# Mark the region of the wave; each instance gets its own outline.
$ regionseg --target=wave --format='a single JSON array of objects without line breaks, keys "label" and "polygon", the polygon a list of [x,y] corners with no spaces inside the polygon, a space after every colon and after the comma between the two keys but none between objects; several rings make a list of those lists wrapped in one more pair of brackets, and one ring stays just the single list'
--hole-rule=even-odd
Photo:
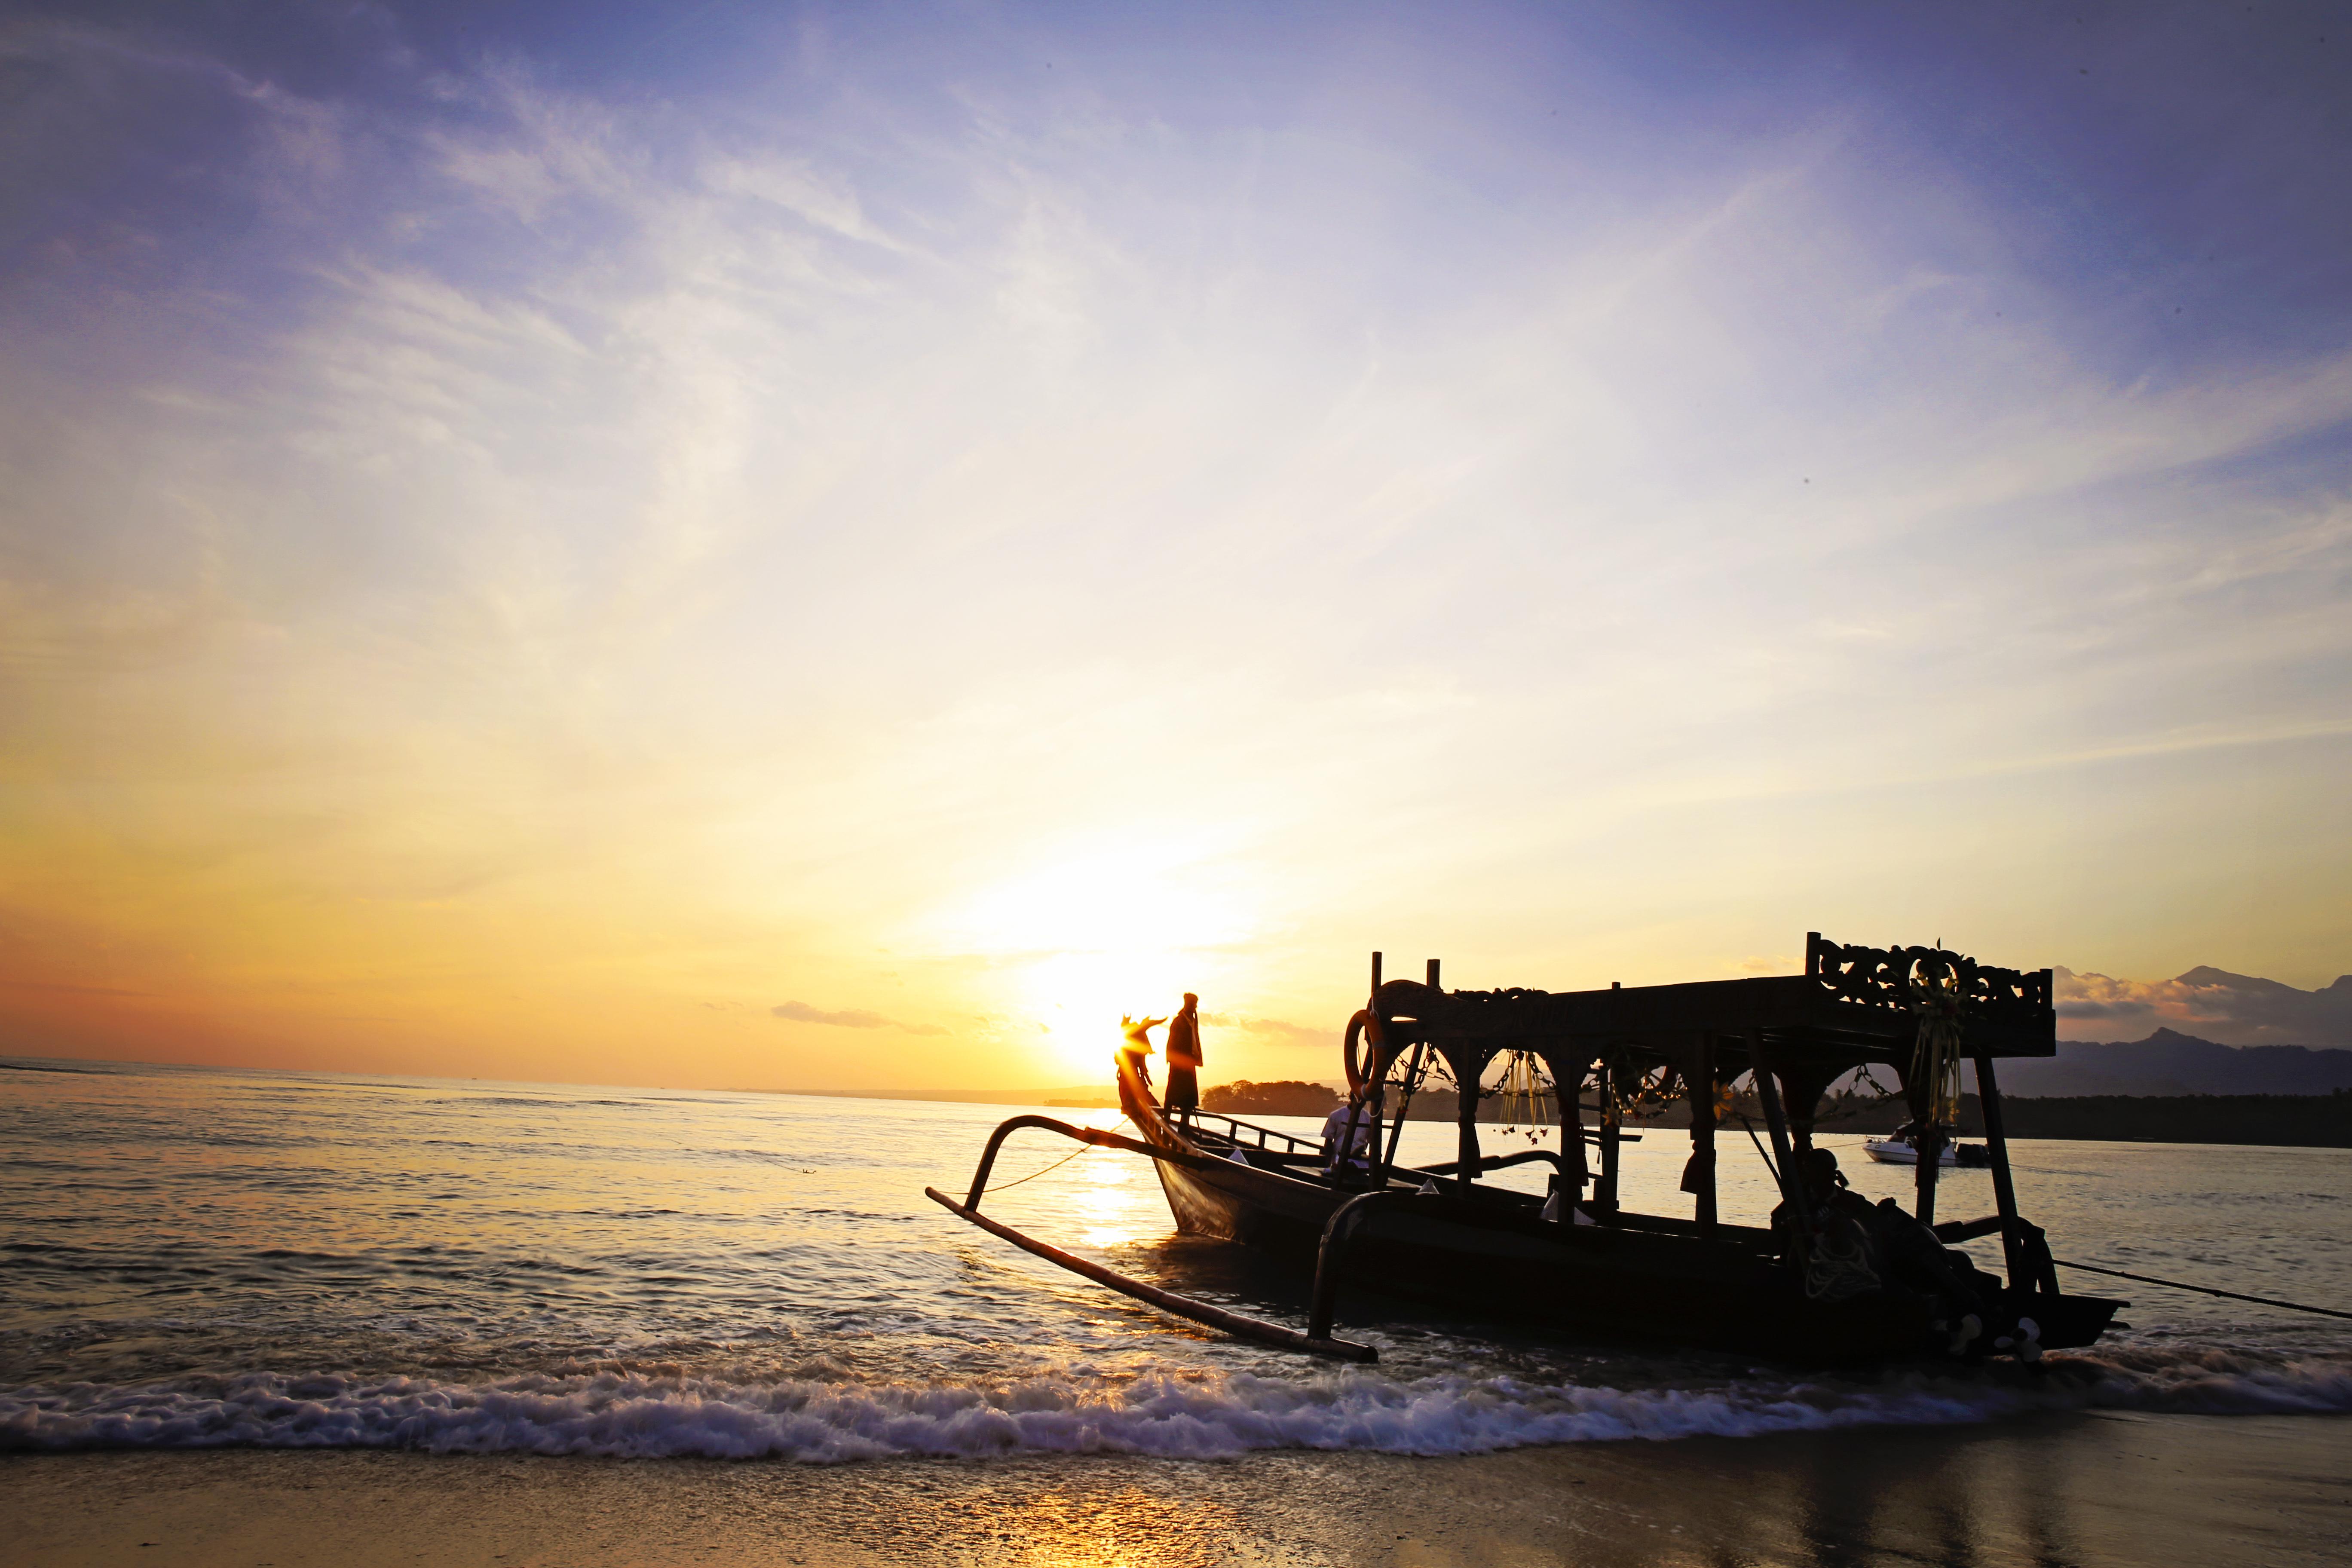
[{"label": "wave", "polygon": [[2352,1412],[2352,1357],[2268,1358],[2236,1352],[2125,1352],[2050,1359],[2040,1376],[2004,1368],[1968,1376],[1911,1373],[1869,1381],[1747,1382],[1710,1388],[1611,1388],[1450,1375],[1401,1381],[1355,1370],[1289,1380],[1242,1374],[1048,1375],[998,1384],[860,1384],[807,1379],[756,1384],[620,1373],[520,1376],[478,1385],[406,1377],[255,1373],[131,1389],[83,1384],[0,1392],[0,1451],[230,1447],[406,1448],[443,1453],[522,1453],[630,1458],[776,1458],[821,1463],[911,1456],[980,1458],[1028,1453],[1125,1453],[1202,1459],[1277,1448],[1353,1449],[1414,1455],[1465,1454],[1539,1444],[1760,1434],[1879,1425],[1956,1425],[2039,1410],[2111,1408],[2214,1415]]}]

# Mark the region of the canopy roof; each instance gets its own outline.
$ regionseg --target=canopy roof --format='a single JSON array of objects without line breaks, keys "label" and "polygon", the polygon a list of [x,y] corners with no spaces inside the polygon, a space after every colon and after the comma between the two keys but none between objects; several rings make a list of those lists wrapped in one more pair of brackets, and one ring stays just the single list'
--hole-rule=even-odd
[{"label": "canopy roof", "polygon": [[1908,1063],[1918,1039],[1918,994],[1940,987],[1956,995],[1966,1056],[2049,1057],[2055,1053],[2053,971],[2005,971],[1938,948],[1872,949],[1832,942],[1810,932],[1803,974],[1560,993],[1519,989],[1448,992],[1403,979],[1381,985],[1374,1005],[1394,1040],[1419,1039],[1444,1049],[1483,1055],[1496,1049],[1530,1049],[1584,1060],[1619,1051],[1672,1059],[1703,1037],[1727,1056],[1743,1058],[1750,1037],[1759,1034],[1775,1067]]}]

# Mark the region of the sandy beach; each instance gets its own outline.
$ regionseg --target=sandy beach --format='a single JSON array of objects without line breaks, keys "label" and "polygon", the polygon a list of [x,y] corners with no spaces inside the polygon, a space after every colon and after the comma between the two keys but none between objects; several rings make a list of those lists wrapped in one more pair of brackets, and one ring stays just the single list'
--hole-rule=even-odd
[{"label": "sandy beach", "polygon": [[1256,1563],[1421,1565],[1551,1563],[2336,1563],[2352,1554],[2352,1447],[2338,1418],[2153,1416],[2098,1414],[1948,1429],[1874,1429],[1767,1437],[1578,1445],[1465,1458],[1289,1453],[1210,1463],[1104,1458],[887,1462],[845,1466],[236,1450],[15,1457],[0,1471],[11,1561],[68,1568],[170,1563],[196,1568],[371,1568],[392,1564],[737,1563],[811,1568],[918,1562],[1148,1565]]}]

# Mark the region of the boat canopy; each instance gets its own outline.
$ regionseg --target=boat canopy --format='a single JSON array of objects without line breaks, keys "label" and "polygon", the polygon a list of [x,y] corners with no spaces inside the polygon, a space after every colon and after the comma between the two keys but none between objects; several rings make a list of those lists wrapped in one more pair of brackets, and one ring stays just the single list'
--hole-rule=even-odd
[{"label": "boat canopy", "polygon": [[[2005,970],[1941,948],[1849,946],[1809,931],[1802,974],[1573,992],[1443,990],[1434,960],[1424,982],[1381,979],[1376,952],[1370,1005],[1350,1022],[1346,1056],[1351,1087],[1385,1110],[1391,1077],[1406,1103],[1435,1058],[1464,1091],[1459,1101],[1460,1162],[1468,1180],[1478,1173],[1477,1085],[1496,1057],[1520,1051],[1543,1063],[1568,1124],[1588,1110],[1600,1114],[1602,1159],[1596,1198],[1614,1206],[1618,1133],[1631,1097],[1650,1073],[1689,1102],[1694,1159],[1684,1186],[1698,1195],[1698,1220],[1714,1223],[1714,1137],[1726,1085],[1751,1072],[1776,1132],[1800,1152],[1810,1148],[1820,1102],[1834,1082],[1859,1068],[1891,1068],[1927,1149],[1917,1208],[1923,1220],[1933,1216],[1933,1163],[1957,1106],[1957,1061],[1972,1061],[1988,1120],[1999,1117],[1994,1059],[2056,1054],[2053,972]],[[1580,1163],[1581,1139],[1567,1140],[1569,1156]],[[1938,1050],[1923,1052],[1923,1039],[1940,1033]],[[1597,1090],[1597,1104],[1582,1100],[1587,1085]],[[1359,1068],[1358,1039],[1369,1048]]]},{"label": "boat canopy", "polygon": [[1919,993],[1933,985],[1947,988],[1958,1003],[1961,1055],[1972,1058],[2049,1057],[2056,1054],[2052,970],[2004,970],[1937,947],[1871,948],[1834,942],[1811,931],[1803,974],[1554,993],[1537,990],[1445,991],[1434,984],[1402,979],[1376,984],[1372,1009],[1390,1050],[1425,1042],[1463,1070],[1474,1072],[1504,1050],[1529,1050],[1563,1067],[1622,1054],[1671,1065],[1683,1064],[1701,1039],[1713,1046],[1717,1070],[1751,1071],[1758,1047],[1775,1071],[1788,1077],[1834,1076],[1874,1064],[1906,1071],[1912,1062],[1920,1027]]}]

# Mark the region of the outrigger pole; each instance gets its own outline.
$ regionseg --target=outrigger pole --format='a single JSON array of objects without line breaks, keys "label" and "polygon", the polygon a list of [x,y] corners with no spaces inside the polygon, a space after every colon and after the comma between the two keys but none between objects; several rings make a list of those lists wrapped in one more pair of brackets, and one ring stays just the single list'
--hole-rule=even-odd
[{"label": "outrigger pole", "polygon": [[1122,1294],[1233,1335],[1281,1348],[1361,1363],[1377,1362],[1377,1349],[1320,1333],[1308,1333],[1244,1316],[1141,1281],[1036,1239],[978,1212],[998,1150],[1012,1132],[1028,1126],[1054,1131],[1086,1143],[1143,1154],[1153,1159],[1192,1167],[1205,1166],[1209,1162],[1093,1128],[1080,1127],[1041,1115],[1022,1115],[1005,1121],[992,1136],[976,1170],[967,1199],[962,1204],[932,1187],[924,1188],[927,1195],[957,1215],[1046,1260]]}]

